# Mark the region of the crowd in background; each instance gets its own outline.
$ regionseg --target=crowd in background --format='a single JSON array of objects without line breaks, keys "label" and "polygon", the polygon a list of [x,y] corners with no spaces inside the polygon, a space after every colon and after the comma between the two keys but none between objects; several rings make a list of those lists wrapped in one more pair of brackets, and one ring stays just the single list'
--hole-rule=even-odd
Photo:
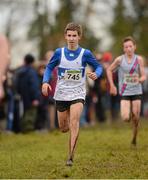
[{"label": "crowd in background", "polygon": [[[14,70],[8,69],[6,74],[4,83],[5,91],[5,96],[0,104],[0,129],[6,132],[25,133],[36,130],[37,131],[47,131],[52,130],[58,127],[57,116],[53,96],[56,84],[57,76],[57,69],[54,69],[50,83],[52,87],[52,90],[49,94],[48,98],[43,96],[41,92],[41,88],[43,75],[45,67],[53,53],[52,51],[48,51],[43,59],[39,61],[35,61],[34,55],[30,54],[25,55],[24,60],[24,64],[20,67]],[[81,117],[80,124],[82,126],[93,126],[97,123],[112,122],[119,120],[120,98],[119,96],[113,96],[109,95],[109,87],[106,76],[106,68],[109,66],[113,59],[111,52],[106,52],[101,54],[97,53],[95,54],[98,61],[103,65],[104,71],[102,77],[94,81],[87,79],[87,94],[83,112]],[[145,60],[145,68],[147,79],[143,85],[143,95],[141,116],[148,117],[148,62]],[[114,72],[114,78],[117,85],[118,82],[117,72]],[[87,72],[91,71],[90,67],[88,67]]]}]

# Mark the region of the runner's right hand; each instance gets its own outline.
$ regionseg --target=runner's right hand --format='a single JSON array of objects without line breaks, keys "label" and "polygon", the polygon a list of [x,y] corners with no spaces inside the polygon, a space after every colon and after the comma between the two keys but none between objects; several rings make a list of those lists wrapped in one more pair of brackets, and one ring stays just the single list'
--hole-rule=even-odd
[{"label": "runner's right hand", "polygon": [[117,90],[116,86],[112,85],[110,87],[110,94],[114,96],[118,95],[117,94]]},{"label": "runner's right hand", "polygon": [[42,93],[44,96],[48,96],[49,95],[49,91],[53,90],[52,89],[51,86],[47,83],[43,83],[42,88]]}]

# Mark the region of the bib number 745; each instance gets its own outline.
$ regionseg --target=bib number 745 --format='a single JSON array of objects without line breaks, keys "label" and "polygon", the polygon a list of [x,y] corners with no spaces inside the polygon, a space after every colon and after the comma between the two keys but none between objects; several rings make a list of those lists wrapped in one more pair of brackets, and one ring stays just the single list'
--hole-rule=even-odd
[{"label": "bib number 745", "polygon": [[82,74],[81,70],[68,70],[66,71],[65,72],[64,78],[67,82],[68,81],[80,82],[82,78]]}]

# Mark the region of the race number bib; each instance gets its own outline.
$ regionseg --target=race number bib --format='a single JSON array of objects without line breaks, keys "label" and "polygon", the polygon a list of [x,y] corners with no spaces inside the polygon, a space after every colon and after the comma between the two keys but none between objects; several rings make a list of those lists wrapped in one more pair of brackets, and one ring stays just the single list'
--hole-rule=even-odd
[{"label": "race number bib", "polygon": [[66,70],[64,75],[64,79],[67,81],[76,82],[80,82],[82,78],[82,71],[80,70]]},{"label": "race number bib", "polygon": [[125,74],[124,77],[124,83],[131,85],[139,84],[138,83],[138,76],[139,78],[138,74]]}]

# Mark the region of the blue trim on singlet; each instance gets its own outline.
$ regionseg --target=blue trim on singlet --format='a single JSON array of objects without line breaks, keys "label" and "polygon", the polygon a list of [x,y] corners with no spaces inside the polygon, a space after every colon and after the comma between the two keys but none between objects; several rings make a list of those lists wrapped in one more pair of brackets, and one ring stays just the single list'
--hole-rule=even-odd
[{"label": "blue trim on singlet", "polygon": [[[97,75],[97,77],[100,77],[103,71],[102,65],[98,63],[97,59],[95,57],[90,50],[86,49],[85,50],[82,59],[82,68],[86,69],[85,68],[88,63],[95,71]],[[46,67],[43,78],[43,83],[47,82],[48,84],[51,77],[51,75],[54,68],[60,64],[61,56],[62,52],[61,51],[62,48],[57,48],[59,49],[56,49],[51,59]],[[76,59],[80,54],[82,48],[80,46],[74,51],[70,50],[66,47],[64,47],[64,54],[67,60],[72,61]],[[58,68],[58,75],[59,73],[61,74],[62,70],[64,73],[64,69]],[[85,71],[83,71],[82,74],[83,77]]]}]

